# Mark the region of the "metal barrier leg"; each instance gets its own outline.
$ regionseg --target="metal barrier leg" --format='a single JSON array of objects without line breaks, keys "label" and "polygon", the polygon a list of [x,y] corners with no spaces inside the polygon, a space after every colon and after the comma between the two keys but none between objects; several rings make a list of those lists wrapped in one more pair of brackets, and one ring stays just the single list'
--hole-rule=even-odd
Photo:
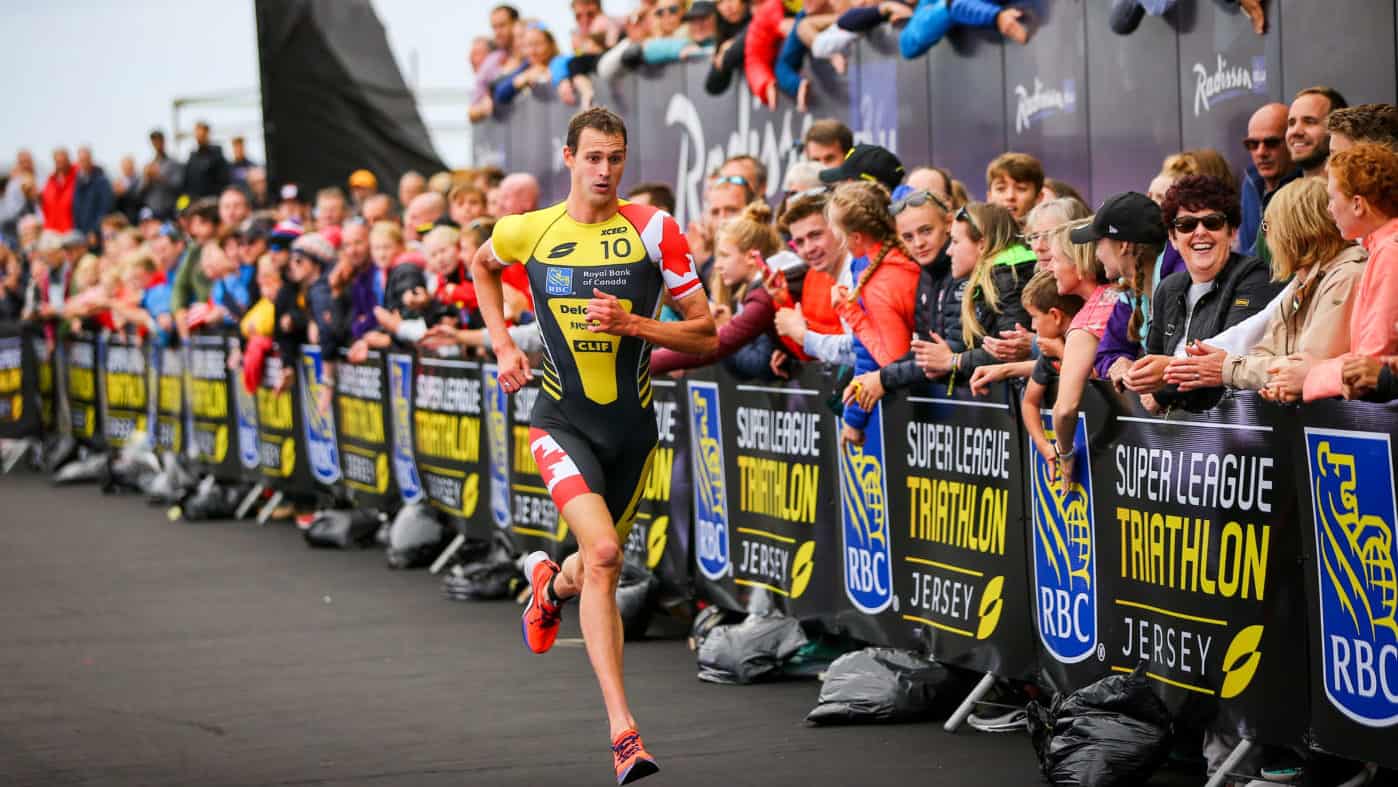
[{"label": "metal barrier leg", "polygon": [[0,441],[0,461],[3,465],[0,469],[4,474],[8,474],[31,449],[31,444],[29,440],[13,440],[5,439]]},{"label": "metal barrier leg", "polygon": [[1233,749],[1206,783],[1206,787],[1221,787],[1227,781],[1229,774],[1249,753],[1253,745],[1251,740],[1244,738]]},{"label": "metal barrier leg", "polygon": [[259,525],[266,525],[275,509],[280,506],[283,500],[283,493],[277,490],[260,510],[256,520]]},{"label": "metal barrier leg", "polygon": [[265,488],[261,483],[257,483],[253,487],[245,496],[235,511],[235,519],[243,519],[247,517],[253,506],[264,490]]},{"label": "metal barrier leg", "polygon": [[974,689],[966,697],[951,716],[944,722],[943,729],[949,733],[953,733],[959,728],[979,700],[987,694],[994,685],[995,678],[994,674],[988,672],[981,679]]},{"label": "metal barrier leg", "polygon": [[429,568],[429,574],[436,575],[464,544],[466,539],[464,535],[458,534],[447,546]]}]

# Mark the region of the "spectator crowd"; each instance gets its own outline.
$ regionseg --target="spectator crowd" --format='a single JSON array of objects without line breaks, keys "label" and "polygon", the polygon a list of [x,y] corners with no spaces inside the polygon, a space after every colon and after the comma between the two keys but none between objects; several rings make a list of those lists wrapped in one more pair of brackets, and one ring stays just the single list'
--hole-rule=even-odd
[{"label": "spectator crowd", "polygon": [[[1139,190],[1108,196],[1096,211],[1031,155],[1007,151],[987,164],[982,202],[934,162],[904,162],[885,148],[859,143],[838,120],[816,120],[803,138],[805,161],[788,169],[775,208],[766,202],[768,171],[752,156],[733,156],[707,177],[702,210],[686,232],[719,325],[719,351],[707,357],[655,350],[650,369],[658,375],[717,363],[742,380],[780,380],[808,361],[846,367],[842,440],[860,444],[869,410],[887,394],[930,382],[983,395],[996,381],[1023,380],[1025,427],[1058,479],[1072,477],[1076,415],[1089,380],[1104,380],[1154,411],[1210,409],[1230,389],[1253,389],[1269,401],[1297,403],[1332,397],[1388,401],[1398,395],[1398,109],[1389,103],[1349,106],[1337,89],[1315,86],[1255,112],[1241,141],[1251,161],[1239,178],[1218,151],[1203,149],[1172,154]],[[183,165],[167,153],[162,132],[150,133],[150,160],[140,169],[129,155],[109,175],[86,149],[52,151],[52,172],[41,183],[30,151],[17,153],[0,200],[0,320],[43,320],[51,334],[109,329],[168,346],[209,327],[237,329],[245,339],[242,366],[249,385],[257,383],[266,354],[317,341],[328,358],[362,358],[371,348],[456,346],[473,353],[489,348],[467,264],[500,217],[540,209],[540,186],[532,174],[484,168],[402,176],[390,195],[366,169],[313,194],[290,182],[269,193],[266,172],[247,158],[238,139],[227,158],[200,123],[195,149]],[[489,12],[493,36],[473,41],[470,59],[479,83],[469,113],[478,120],[537,84],[552,84],[570,103],[589,104],[594,75],[699,56],[711,63],[706,89],[723,91],[740,71],[754,95],[771,104],[779,91],[802,100],[801,65],[808,57],[827,58],[837,70],[851,41],[893,20],[903,55],[917,57],[954,25],[989,27],[1020,43],[1029,37],[1020,11],[989,1],[809,0],[794,14],[779,0],[648,0],[624,20],[604,15],[599,0],[573,0],[572,54],[563,55],[552,33],[504,4]],[[527,276],[515,265],[505,273],[506,314],[517,345],[541,351]],[[668,183],[641,183],[626,198],[674,211],[674,192]],[[1053,439],[1037,416],[1052,386]]]}]

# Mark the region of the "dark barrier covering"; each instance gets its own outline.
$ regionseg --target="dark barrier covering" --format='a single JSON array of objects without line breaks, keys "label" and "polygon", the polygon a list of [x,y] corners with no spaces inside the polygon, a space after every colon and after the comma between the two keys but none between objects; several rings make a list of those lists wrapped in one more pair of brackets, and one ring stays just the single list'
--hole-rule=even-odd
[{"label": "dark barrier covering", "polygon": [[18,439],[39,436],[43,426],[39,387],[39,374],[35,343],[28,332],[17,323],[0,324],[0,438]]},{"label": "dark barrier covering", "polygon": [[413,436],[413,421],[414,356],[402,353],[389,353],[386,360],[389,403],[392,417],[391,438],[393,442],[391,459],[394,478],[403,502],[409,504],[419,502],[424,496],[423,486],[416,466]]},{"label": "dark barrier covering", "polygon": [[62,360],[57,367],[67,369],[66,386],[71,420],[73,424],[73,437],[81,446],[98,447],[102,445],[102,408],[98,407],[99,401],[98,390],[102,383],[102,377],[98,372],[98,341],[88,335],[71,335],[64,343]]},{"label": "dark barrier covering", "polygon": [[1148,660],[1147,675],[1176,718],[1207,720],[1217,712],[1217,727],[1255,739],[1281,743],[1299,741],[1304,731],[1304,697],[1294,689],[1295,676],[1305,673],[1306,659],[1300,560],[1301,540],[1296,492],[1287,469],[1294,464],[1291,419],[1250,392],[1225,397],[1215,409],[1203,414],[1172,413],[1168,418],[1153,417],[1139,407],[1137,397],[1117,395],[1105,384],[1093,383],[1098,398],[1090,407],[1110,412],[1109,431],[1092,437],[1090,473],[1098,587],[1097,608],[1101,645],[1092,659],[1117,672],[1129,672],[1140,660]]},{"label": "dark barrier covering", "polygon": [[390,467],[389,458],[393,443],[390,437],[389,386],[383,353],[371,351],[363,363],[352,363],[342,357],[336,368],[334,406],[339,454],[343,479],[355,503],[364,508],[386,510],[394,507],[400,495]]},{"label": "dark barrier covering", "polygon": [[[1322,402],[1300,408],[1295,444],[1305,455],[1292,458],[1302,513],[1298,522],[1305,535],[1306,594],[1309,604],[1310,733],[1316,746],[1349,757],[1392,765],[1397,761],[1393,744],[1398,715],[1398,553],[1395,549],[1395,441],[1398,405]],[[1285,422],[1295,424],[1296,414],[1288,411]]]},{"label": "dark barrier covering", "polygon": [[[507,481],[504,488],[508,491],[509,535],[517,551],[527,553],[538,550],[545,551],[554,561],[559,561],[577,549],[575,541],[552,499],[536,464],[531,447],[530,422],[535,400],[540,394],[539,379],[537,375],[524,387],[508,397],[504,431]],[[486,374],[487,400],[491,398],[490,388],[503,393],[493,367],[488,367]],[[490,440],[498,437],[496,412],[488,412],[491,423]],[[493,468],[491,476],[493,503],[497,471]],[[497,456],[492,454],[492,466]]]},{"label": "dark barrier covering", "polygon": [[154,382],[151,388],[155,393],[150,402],[152,412],[151,421],[154,425],[152,432],[155,448],[179,453],[184,450],[188,436],[186,431],[190,409],[185,407],[184,399],[186,388],[185,354],[180,348],[164,347],[152,347],[151,354],[150,375]]},{"label": "dark barrier covering", "polygon": [[[939,661],[1008,677],[1031,677],[1035,670],[1027,571],[1022,449],[1017,411],[1007,386],[996,386],[986,398],[971,398],[963,389],[951,395],[935,386],[917,395],[886,399],[867,432],[864,447],[841,452],[846,597],[874,602],[854,605],[874,616],[845,615],[840,618],[859,634],[875,624],[878,635],[865,637],[924,651]],[[890,544],[886,555],[855,543],[862,532],[872,535],[881,530]],[[889,579],[892,592],[882,598],[868,590]],[[889,564],[886,575],[877,569],[882,559]]]},{"label": "dark barrier covering", "polygon": [[330,399],[325,397],[324,368],[326,362],[318,345],[303,345],[301,349],[300,366],[297,376],[297,391],[305,437],[306,459],[313,479],[321,485],[330,486],[342,478],[334,417]]},{"label": "dark barrier covering", "polygon": [[[242,467],[253,469],[258,465],[256,414],[251,395],[246,392],[240,371],[229,369],[230,351],[237,347],[237,339],[230,333],[196,333],[190,340],[185,371],[189,408],[189,442],[196,460],[222,482],[241,481]],[[244,417],[253,419],[244,427]],[[162,386],[162,401],[166,394]]]},{"label": "dark barrier covering", "polygon": [[1089,147],[1087,102],[1085,93],[1088,65],[1083,20],[1085,2],[1034,0],[1029,3],[1016,3],[1027,8],[1039,25],[1027,45],[1021,46],[1012,43],[1002,46],[1005,57],[1005,100],[1008,123],[1008,149],[1028,153],[1038,158],[1050,176],[1068,178],[1082,190],[1090,187],[1091,164]]},{"label": "dark barrier covering", "polygon": [[55,375],[55,359],[57,355],[54,343],[43,334],[42,330],[34,330],[27,339],[33,354],[37,379],[37,391],[40,417],[43,431],[47,433],[57,431],[58,427],[58,402],[62,395],[59,387],[63,381],[61,376]]},{"label": "dark barrier covering", "polygon": [[830,386],[819,369],[808,365],[796,379],[780,385],[735,384],[725,375],[714,378],[712,371],[696,373],[686,380],[694,474],[696,560],[703,594],[718,603],[736,610],[778,609],[794,616],[811,617],[833,614],[842,606],[836,579],[840,571],[839,541],[832,528],[838,525],[833,473],[839,422],[825,401]]},{"label": "dark barrier covering", "polygon": [[659,440],[650,475],[646,482],[636,518],[624,547],[627,554],[643,564],[660,579],[667,593],[687,596],[692,594],[691,520],[692,516],[690,473],[686,470],[689,460],[689,441],[682,386],[673,379],[651,379],[652,397],[658,426]]},{"label": "dark barrier covering", "polygon": [[102,381],[100,397],[103,427],[102,434],[108,447],[117,448],[125,446],[134,433],[150,434],[150,395],[147,350],[145,346],[119,334],[108,334],[98,339],[98,343]]},{"label": "dark barrier covering", "polygon": [[294,358],[285,368],[292,374],[289,384],[282,386],[284,362],[275,352],[269,352],[265,360],[262,378],[255,394],[259,468],[262,480],[276,490],[305,495],[314,493],[315,486],[306,457],[305,434],[302,427],[302,410],[298,405],[299,373]]},{"label": "dark barrier covering", "polygon": [[[468,534],[488,538],[490,527],[483,498],[486,493],[481,369],[479,362],[434,358],[422,355],[418,360],[412,403],[412,437],[416,460],[416,469],[423,491],[433,506],[465,524]],[[402,420],[395,418],[395,426]]]}]

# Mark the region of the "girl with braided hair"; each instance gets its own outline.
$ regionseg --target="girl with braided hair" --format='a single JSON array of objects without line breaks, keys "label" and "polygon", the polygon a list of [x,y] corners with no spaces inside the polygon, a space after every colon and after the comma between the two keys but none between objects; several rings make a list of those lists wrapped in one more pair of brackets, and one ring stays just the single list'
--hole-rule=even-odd
[{"label": "girl with braided hair", "polygon": [[834,191],[827,207],[827,216],[833,232],[842,239],[854,259],[851,268],[855,283],[853,291],[839,285],[831,291],[836,313],[852,332],[856,376],[844,392],[845,409],[842,440],[862,445],[868,414],[857,402],[862,386],[873,381],[863,375],[873,374],[876,381],[878,369],[904,356],[910,347],[915,308],[915,299],[920,269],[901,245],[890,209],[889,193],[880,185],[872,182],[856,181],[841,184]]}]

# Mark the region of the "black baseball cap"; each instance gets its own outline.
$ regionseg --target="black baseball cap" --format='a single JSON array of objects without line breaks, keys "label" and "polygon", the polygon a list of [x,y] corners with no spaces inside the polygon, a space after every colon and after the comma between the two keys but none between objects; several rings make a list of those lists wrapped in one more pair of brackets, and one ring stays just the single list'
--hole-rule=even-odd
[{"label": "black baseball cap", "polygon": [[1075,229],[1070,232],[1070,241],[1079,244],[1091,243],[1103,238],[1146,244],[1163,244],[1167,237],[1160,207],[1146,195],[1136,192],[1124,192],[1107,198],[1094,216],[1090,224]]},{"label": "black baseball cap", "polygon": [[850,180],[869,180],[882,184],[891,192],[902,182],[905,172],[904,167],[896,155],[884,148],[876,145],[860,144],[850,149],[845,159],[839,166],[822,170],[819,176],[822,182],[829,184]]},{"label": "black baseball cap", "polygon": [[716,14],[716,3],[711,0],[695,0],[688,11],[682,17],[682,21],[691,21],[704,18]]}]

